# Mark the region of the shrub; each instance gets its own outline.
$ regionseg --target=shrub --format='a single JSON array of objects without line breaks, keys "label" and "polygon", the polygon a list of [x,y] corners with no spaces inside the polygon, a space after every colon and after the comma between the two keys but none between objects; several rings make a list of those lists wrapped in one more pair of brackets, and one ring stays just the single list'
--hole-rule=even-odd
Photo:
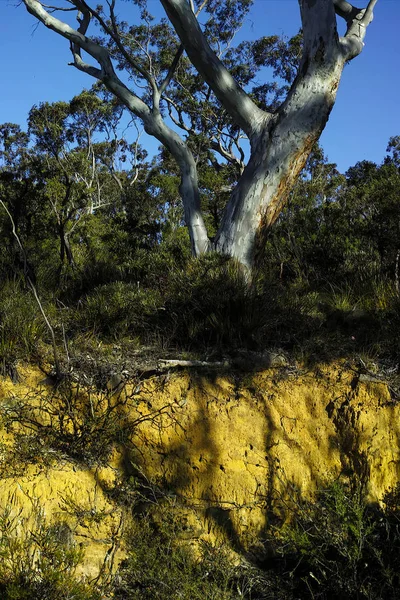
[{"label": "shrub", "polygon": [[64,523],[49,525],[45,523],[39,511],[33,513],[33,525],[17,511],[10,505],[0,516],[0,595],[3,600],[77,600],[101,600],[102,596],[95,586],[90,587],[83,581],[76,576],[76,568],[81,562],[83,557],[81,549],[76,546],[71,538],[71,533],[68,526]]},{"label": "shrub", "polygon": [[129,536],[130,553],[119,572],[115,582],[114,597],[118,600],[228,600],[257,600],[267,596],[256,594],[256,586],[265,580],[259,570],[249,566],[245,567],[237,564],[227,546],[217,547],[203,542],[195,554],[188,543],[184,543],[181,537],[182,529],[179,517],[166,510],[161,522],[155,523],[148,515],[133,523]]},{"label": "shrub", "polygon": [[9,375],[14,379],[15,364],[20,359],[29,359],[36,351],[38,342],[44,334],[45,327],[34,297],[29,291],[23,289],[22,284],[17,280],[6,280],[0,290],[0,375]]},{"label": "shrub", "polygon": [[67,377],[54,390],[37,391],[23,398],[11,397],[2,403],[0,414],[6,428],[13,433],[16,441],[13,448],[5,450],[8,457],[5,467],[9,469],[14,465],[36,462],[51,463],[58,454],[64,454],[89,465],[104,463],[108,458],[115,444],[123,440],[128,423],[124,410],[126,398],[122,393],[114,395],[88,387],[82,388]]},{"label": "shrub", "polygon": [[275,536],[268,539],[280,559],[280,571],[289,573],[292,581],[295,597],[305,597],[327,599],[343,598],[350,599],[386,600],[398,598],[400,586],[399,572],[400,564],[400,533],[398,529],[398,515],[387,510],[383,511],[367,504],[361,488],[357,485],[352,488],[339,482],[335,482],[319,493],[315,502],[306,501],[298,502],[290,516],[291,520],[282,528],[275,531]]},{"label": "shrub", "polygon": [[81,329],[88,330],[100,336],[112,339],[117,339],[122,336],[130,335],[137,336],[144,334],[149,326],[149,317],[155,312],[160,301],[157,294],[149,290],[142,290],[136,285],[119,281],[97,287],[94,291],[83,300],[81,307],[76,314],[77,325]]},{"label": "shrub", "polygon": [[242,267],[233,261],[217,255],[210,254],[196,260],[191,260],[185,270],[172,272],[166,290],[165,309],[158,324],[166,336],[170,337],[172,343],[188,348],[208,348],[213,347],[217,349],[257,345],[258,341],[262,336],[263,328],[268,321],[273,300],[273,289],[263,290],[256,282],[250,284]]}]

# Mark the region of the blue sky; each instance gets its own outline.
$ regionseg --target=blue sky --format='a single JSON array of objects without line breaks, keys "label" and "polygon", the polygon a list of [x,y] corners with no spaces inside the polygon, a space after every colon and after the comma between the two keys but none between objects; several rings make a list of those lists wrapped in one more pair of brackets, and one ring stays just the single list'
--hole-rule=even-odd
[{"label": "blue sky", "polygon": [[[378,0],[374,21],[368,28],[365,47],[361,55],[345,68],[334,109],[321,139],[322,144],[330,160],[337,163],[341,171],[345,170],[359,160],[365,159],[379,162],[383,159],[389,137],[400,134],[400,112],[399,108],[400,86],[400,51],[399,46],[400,0]],[[23,6],[18,7],[9,0],[0,0],[0,43],[2,91],[0,95],[0,122],[15,122],[25,126],[27,114],[32,105],[44,101],[68,100],[83,89],[91,86],[93,80],[69,66],[70,56],[67,42],[42,26],[36,27],[34,19],[28,14]],[[293,35],[299,28],[300,20],[297,0],[255,0],[253,9],[247,20],[242,36],[253,37],[275,34]],[[129,3],[123,3],[124,18],[129,18]],[[158,0],[150,0],[150,7],[158,11]],[[358,0],[358,6],[365,6],[368,0]]]}]

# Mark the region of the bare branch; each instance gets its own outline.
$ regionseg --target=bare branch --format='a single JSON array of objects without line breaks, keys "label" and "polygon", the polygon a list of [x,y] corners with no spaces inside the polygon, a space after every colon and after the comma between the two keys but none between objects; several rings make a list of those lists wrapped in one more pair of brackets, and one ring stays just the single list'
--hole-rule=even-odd
[{"label": "bare branch", "polygon": [[[164,99],[167,103],[169,115],[174,124],[181,128],[188,133],[193,135],[197,135],[198,133],[196,130],[189,126],[184,122],[182,114],[182,110],[180,110],[178,105],[170,98],[166,96]],[[178,119],[175,118],[172,112],[172,107],[174,108],[178,116]]]},{"label": "bare branch", "polygon": [[[24,0],[24,3],[29,13],[35,17],[47,27],[86,51],[91,56],[101,65],[102,77],[112,76],[114,72],[108,52],[99,45],[90,40],[87,36],[72,28],[68,24],[49,14],[38,0]],[[82,26],[82,20],[79,25]]]},{"label": "bare branch", "polygon": [[139,148],[139,144],[140,138],[143,132],[143,131],[139,129],[136,123],[134,123],[134,125],[136,129],[137,135],[134,146],[135,150],[134,151],[134,159],[132,165],[133,168],[135,173],[133,178],[130,183],[131,187],[137,180],[139,176],[139,164],[138,160]]},{"label": "bare branch", "polygon": [[346,0],[333,0],[334,7],[336,14],[344,19],[348,22],[351,22],[359,13],[361,9],[355,7]]},{"label": "bare branch", "polygon": [[161,84],[159,88],[159,93],[161,97],[164,92],[170,83],[178,65],[184,50],[183,45],[180,45],[166,76],[164,80]]},{"label": "bare branch", "polygon": [[[237,167],[239,174],[241,175],[244,169],[245,163],[244,165],[245,156],[242,149],[238,143],[238,139],[233,136],[228,132],[224,132],[217,128],[215,139],[211,140],[210,141],[209,147],[216,152],[231,164]],[[165,97],[167,104],[169,115],[173,123],[185,131],[190,135],[195,136],[199,135],[199,132],[192,127],[189,126],[184,122],[182,112],[177,104],[170,97]],[[222,136],[230,138],[231,142],[229,149],[223,146]],[[232,148],[234,142],[242,158],[239,158],[233,153]],[[172,107],[176,112],[178,118],[175,117],[172,111]],[[210,119],[212,123],[215,122],[215,117],[214,119]]]},{"label": "bare branch", "polygon": [[351,60],[360,54],[364,46],[364,41],[368,25],[373,21],[373,10],[378,0],[370,0],[366,9],[360,9],[352,21],[348,23],[348,28],[344,38],[341,39],[341,46],[345,60],[349,61]]},{"label": "bare branch", "polygon": [[55,12],[57,11],[64,12],[72,12],[76,11],[76,8],[74,7],[68,8],[49,5],[42,3],[42,7],[43,6],[51,12]]},{"label": "bare branch", "polygon": [[211,48],[200,27],[195,15],[186,0],[161,0],[165,10],[181,41],[192,63],[212,89],[223,106],[239,126],[250,136],[264,125],[267,118],[272,115],[261,110],[249,97],[238,84]]},{"label": "bare branch", "polygon": [[[85,51],[97,61],[102,69],[97,69],[91,65],[87,65],[81,58],[78,52],[74,54],[75,63],[74,64],[77,68],[104,82],[107,88],[113,93],[137,116],[145,121],[149,120],[151,112],[148,106],[130,90],[125,86],[115,73],[108,51],[100,45],[92,41],[88,37],[57,18],[51,15],[46,11],[38,0],[23,0],[28,11],[48,28],[57,33],[77,46]],[[81,19],[80,21],[80,27],[84,27]]]},{"label": "bare branch", "polygon": [[373,19],[373,10],[377,2],[377,0],[370,0],[366,10],[362,18],[362,22],[366,28],[372,21]]},{"label": "bare branch", "polygon": [[212,140],[210,145],[211,149],[218,153],[228,162],[236,167],[238,172],[239,176],[243,173],[245,167],[244,162],[240,159],[232,152],[227,150],[222,144],[221,140],[219,139],[217,140]]},{"label": "bare branch", "polygon": [[[96,78],[100,79],[102,75],[101,70],[89,64],[82,60],[81,53],[81,48],[78,43],[71,41],[70,46],[71,52],[75,61],[69,65],[74,66],[79,70]],[[79,25],[77,32],[86,37],[86,33],[89,26],[91,17],[89,11],[84,11],[80,19],[78,14],[77,18]]]},{"label": "bare branch", "polygon": [[136,61],[132,57],[126,50],[122,42],[119,34],[114,11],[115,2],[112,2],[110,6],[110,16],[112,24],[112,31],[107,25],[98,12],[91,8],[89,9],[99,22],[104,30],[112,39],[130,66],[144,77],[153,87],[155,84],[154,77]]}]

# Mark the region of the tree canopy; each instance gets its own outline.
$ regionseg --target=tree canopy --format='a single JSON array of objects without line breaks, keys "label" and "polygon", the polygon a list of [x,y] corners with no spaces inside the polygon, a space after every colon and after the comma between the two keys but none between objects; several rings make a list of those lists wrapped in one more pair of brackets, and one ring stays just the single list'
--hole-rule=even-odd
[{"label": "tree canopy", "polygon": [[[376,0],[370,0],[366,8],[359,10],[344,0],[299,0],[303,33],[286,42],[274,36],[234,45],[235,34],[242,24],[251,4],[250,0],[224,0],[190,3],[185,0],[161,0],[167,19],[154,20],[145,2],[137,2],[137,23],[125,22],[119,19],[115,0],[102,7],[92,6],[83,0],[74,0],[50,9],[37,0],[24,0],[27,10],[49,28],[69,41],[75,67],[99,81],[134,115],[141,120],[147,133],[155,137],[173,156],[178,166],[181,181],[179,189],[193,254],[197,256],[211,249],[234,257],[245,266],[252,267],[264,246],[268,229],[276,221],[298,176],[329,118],[344,65],[360,53]],[[232,168],[229,195],[216,232],[211,236],[207,229],[201,205],[197,167],[200,156],[217,171],[219,166],[229,164]],[[272,67],[276,81],[259,83],[258,78],[266,66]],[[344,19],[347,25],[346,35],[338,37],[336,18]],[[78,26],[72,27],[70,16],[76,14]]]}]

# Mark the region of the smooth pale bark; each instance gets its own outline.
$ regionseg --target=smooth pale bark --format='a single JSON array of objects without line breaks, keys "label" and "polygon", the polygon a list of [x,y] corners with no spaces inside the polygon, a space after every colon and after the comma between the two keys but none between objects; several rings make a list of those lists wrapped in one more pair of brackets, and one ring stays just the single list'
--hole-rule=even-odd
[{"label": "smooth pale bark", "polygon": [[146,106],[147,111],[139,113],[136,109],[136,99],[130,90],[118,80],[114,77],[104,80],[105,85],[135,114],[142,119],[146,133],[156,138],[169,150],[179,166],[181,179],[180,192],[184,208],[185,221],[189,234],[193,256],[197,257],[209,250],[209,241],[207,231],[201,211],[196,164],[192,153],[186,144],[178,134],[165,124],[158,109],[152,111]]},{"label": "smooth pale bark", "polygon": [[342,53],[336,29],[336,21],[333,4],[323,0],[304,1],[300,4],[304,31],[304,42],[303,56],[297,77],[284,104],[273,118],[267,118],[260,133],[254,133],[251,139],[251,156],[243,174],[228,204],[220,229],[215,240],[215,248],[235,258],[248,268],[252,267],[259,251],[263,249],[267,231],[278,217],[314,145],[321,135],[334,104],[341,74],[345,63],[345,57]]},{"label": "smooth pale bark", "polygon": [[[344,64],[362,51],[367,26],[372,19],[372,12],[377,0],[370,0],[365,10],[357,9],[345,0],[299,0],[304,41],[303,54],[299,72],[285,102],[276,114],[261,111],[240,87],[211,48],[202,32],[188,0],[161,0],[168,16],[193,64],[213,91],[231,118],[249,137],[251,148],[250,159],[226,207],[221,226],[213,243],[209,241],[201,212],[197,179],[196,165],[190,150],[182,138],[165,124],[159,110],[160,97],[167,84],[158,85],[150,74],[143,73],[153,92],[153,107],[148,106],[116,76],[108,50],[85,35],[90,19],[96,13],[80,0],[70,0],[73,5],[84,13],[79,28],[75,30],[49,13],[38,0],[23,0],[28,10],[49,28],[70,41],[76,68],[100,80],[143,122],[146,132],[155,137],[170,151],[179,165],[181,176],[180,189],[194,256],[198,256],[212,248],[236,258],[247,267],[252,267],[258,249],[262,249],[266,231],[276,219],[311,151],[325,126],[334,103]],[[347,35],[339,39],[336,28],[336,13],[347,21]],[[85,63],[81,56],[81,49],[98,62],[100,68]]]},{"label": "smooth pale bark", "polygon": [[[251,147],[250,159],[227,205],[220,228],[214,241],[214,249],[233,257],[248,268],[252,267],[258,251],[263,249],[266,232],[277,218],[289,194],[315,143],[322,133],[334,104],[341,75],[345,62],[360,53],[370,17],[344,0],[299,0],[303,32],[303,55],[298,75],[290,90],[288,97],[276,115],[259,111],[237,86],[207,42],[186,0],[161,0],[166,12],[193,64],[210,86],[226,110],[249,136]],[[348,30],[345,38],[340,41],[337,32],[335,11],[348,22]],[[371,0],[367,12],[376,1]]]},{"label": "smooth pale bark", "polygon": [[171,152],[179,166],[181,176],[180,193],[183,203],[184,208],[185,222],[188,229],[191,242],[192,254],[197,257],[209,250],[209,239],[201,211],[196,164],[193,156],[189,148],[179,135],[168,127],[159,115],[144,124],[146,132],[155,137]]},{"label": "smooth pale bark", "polygon": [[258,252],[263,249],[267,231],[278,217],[296,180],[327,121],[334,103],[343,64],[342,58],[339,63],[330,73],[299,78],[296,89],[282,111],[271,121],[257,137],[253,137],[251,157],[237,186],[233,192],[215,241],[215,249],[234,257],[247,267],[251,267]]},{"label": "smooth pale bark", "polygon": [[190,4],[187,0],[160,0],[168,16],[181,40],[189,59],[212,89],[217,97],[234,120],[249,137],[265,117],[265,113],[258,107],[237,83],[210,46],[202,31]]},{"label": "smooth pale bark", "polygon": [[[130,111],[142,120],[146,132],[154,137],[167,147],[177,162],[180,169],[181,178],[180,191],[184,206],[185,219],[189,232],[191,243],[192,252],[194,256],[199,256],[209,249],[209,242],[205,225],[201,212],[196,166],[192,153],[186,144],[178,134],[166,125],[161,116],[159,108],[160,97],[154,79],[150,82],[153,88],[153,107],[151,108],[130,90],[119,78],[115,72],[107,49],[87,37],[85,33],[90,21],[90,15],[86,12],[85,28],[76,30],[45,10],[41,3],[37,0],[24,0],[27,10],[47,27],[68,40],[71,44],[75,67],[93,77],[100,80],[115,96],[119,98]],[[99,64],[100,68],[88,64],[82,60],[80,52],[81,48]],[[78,0],[75,5],[80,8]]]}]

